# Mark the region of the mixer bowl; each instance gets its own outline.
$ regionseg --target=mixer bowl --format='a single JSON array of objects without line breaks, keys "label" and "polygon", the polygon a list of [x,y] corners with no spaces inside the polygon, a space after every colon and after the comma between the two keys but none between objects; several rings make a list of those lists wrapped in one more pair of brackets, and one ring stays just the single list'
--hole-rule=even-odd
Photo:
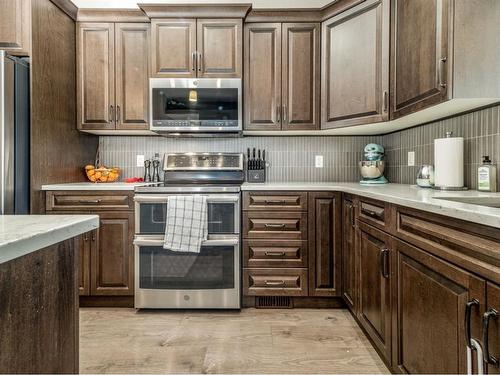
[{"label": "mixer bowl", "polygon": [[384,172],[385,168],[385,161],[380,160],[378,161],[360,161],[359,164],[360,172],[363,178],[366,179],[376,179],[382,176]]}]

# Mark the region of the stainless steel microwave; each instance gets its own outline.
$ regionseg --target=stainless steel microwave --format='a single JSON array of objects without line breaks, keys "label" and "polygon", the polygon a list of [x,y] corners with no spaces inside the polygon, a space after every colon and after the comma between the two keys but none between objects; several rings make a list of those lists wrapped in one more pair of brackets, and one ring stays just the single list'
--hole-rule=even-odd
[{"label": "stainless steel microwave", "polygon": [[225,135],[242,133],[242,86],[241,79],[217,79],[211,78],[189,79],[151,78],[150,83],[150,111],[151,115],[150,130],[159,133],[188,134],[216,134]]}]

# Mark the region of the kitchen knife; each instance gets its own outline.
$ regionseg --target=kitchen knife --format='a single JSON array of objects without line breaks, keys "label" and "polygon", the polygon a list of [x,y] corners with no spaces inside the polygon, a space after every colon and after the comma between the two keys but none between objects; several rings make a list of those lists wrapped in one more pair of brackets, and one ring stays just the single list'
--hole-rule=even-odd
[{"label": "kitchen knife", "polygon": [[247,169],[250,170],[251,168],[251,161],[250,156],[251,158],[250,149],[251,148],[247,148]]},{"label": "kitchen knife", "polygon": [[261,155],[261,151],[262,150],[258,149],[258,156],[257,165],[257,169],[260,169],[258,170],[262,169]]},{"label": "kitchen knife", "polygon": [[257,149],[253,148],[253,156],[252,169],[256,169],[256,150]]},{"label": "kitchen knife", "polygon": [[263,150],[262,153],[262,169],[265,169],[266,165],[265,156],[265,150]]}]

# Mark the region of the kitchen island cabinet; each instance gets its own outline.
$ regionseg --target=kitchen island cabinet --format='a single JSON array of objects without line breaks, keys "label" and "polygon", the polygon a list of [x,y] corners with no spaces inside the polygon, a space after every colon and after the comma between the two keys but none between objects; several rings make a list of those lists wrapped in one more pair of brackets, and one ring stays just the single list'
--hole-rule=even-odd
[{"label": "kitchen island cabinet", "polygon": [[0,373],[78,373],[79,365],[78,345],[79,339],[78,287],[77,278],[78,251],[74,246],[74,237],[95,229],[98,225],[97,217],[89,215],[82,216],[66,215],[57,217],[44,215],[14,216],[6,215],[0,217],[0,302],[0,345],[2,353],[0,357]]}]

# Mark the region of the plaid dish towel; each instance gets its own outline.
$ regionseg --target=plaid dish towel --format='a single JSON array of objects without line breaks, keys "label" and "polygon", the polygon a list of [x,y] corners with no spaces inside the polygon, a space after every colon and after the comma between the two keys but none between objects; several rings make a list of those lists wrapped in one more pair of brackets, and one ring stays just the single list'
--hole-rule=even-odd
[{"label": "plaid dish towel", "polygon": [[203,241],[207,240],[208,230],[207,207],[207,201],[206,196],[194,195],[188,195],[186,196],[180,195],[178,196],[170,196],[168,199],[164,248],[173,251],[199,253]]}]

